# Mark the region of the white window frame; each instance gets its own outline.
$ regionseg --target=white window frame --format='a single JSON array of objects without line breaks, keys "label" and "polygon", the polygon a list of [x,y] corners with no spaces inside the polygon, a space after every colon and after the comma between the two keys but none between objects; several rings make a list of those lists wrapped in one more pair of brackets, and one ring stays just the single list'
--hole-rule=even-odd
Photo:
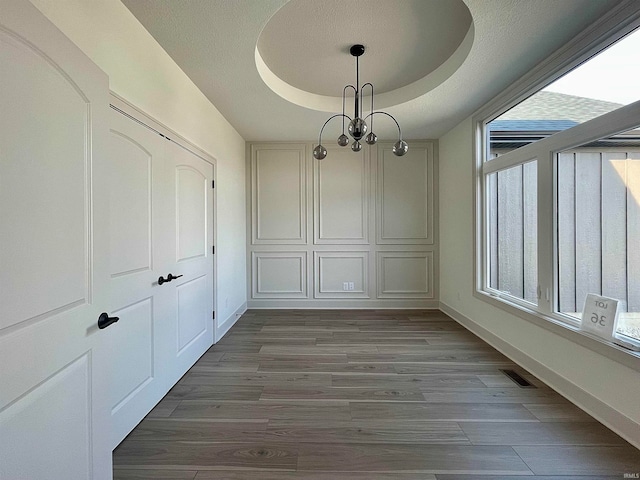
[{"label": "white window frame", "polygon": [[[558,153],[640,126],[640,100],[634,103],[489,160],[489,148],[485,126],[500,115],[640,26],[640,5],[633,1],[624,1],[573,41],[481,109],[473,116],[474,196],[475,253],[474,266],[474,296],[501,309],[530,321],[635,369],[640,371],[640,352],[631,351],[580,331],[578,320],[568,315],[557,312],[557,227],[556,208],[557,200],[556,157]],[[537,245],[538,304],[536,305],[490,287],[488,209],[486,179],[489,175],[533,160],[537,161]],[[640,342],[632,342],[640,348]]]}]

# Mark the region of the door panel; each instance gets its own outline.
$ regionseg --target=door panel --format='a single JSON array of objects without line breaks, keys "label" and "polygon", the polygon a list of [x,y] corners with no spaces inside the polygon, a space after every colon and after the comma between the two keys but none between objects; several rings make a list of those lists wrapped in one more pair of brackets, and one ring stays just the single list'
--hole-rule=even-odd
[{"label": "door panel", "polygon": [[[0,441],[0,457],[4,461],[1,469],[3,478],[11,479],[66,478],[90,479],[91,458],[89,430],[91,401],[90,360],[87,353],[60,370],[30,391],[18,401],[0,413],[0,429],[3,437],[11,441]],[[64,433],[64,441],[50,434],[50,430]],[[57,413],[52,419],[48,413],[52,411]],[[37,452],[38,461],[34,463],[34,452]],[[67,448],[70,443],[78,448]],[[47,472],[47,477],[43,476],[43,472]]]},{"label": "door panel", "polygon": [[152,203],[151,192],[153,155],[137,142],[123,132],[111,129],[113,175],[110,196],[111,216],[110,229],[111,247],[110,254],[110,272],[112,277],[131,274],[151,269],[152,257],[152,226],[151,219]]},{"label": "door panel", "polygon": [[207,209],[207,178],[199,171],[187,166],[179,166],[175,168],[176,183],[177,237],[177,261],[206,256],[207,223],[206,219]]},{"label": "door panel", "polygon": [[107,141],[108,78],[71,42],[58,31],[30,2],[21,0],[0,0],[0,180],[0,305],[0,432],[0,478],[59,479],[80,478],[111,479],[111,451],[109,447],[109,366],[102,331],[97,328],[97,317],[107,309],[108,249],[108,211]]},{"label": "door panel", "polygon": [[183,283],[176,287],[177,299],[177,354],[179,355],[195,341],[201,336],[206,334],[209,315],[208,313],[207,294],[207,278],[205,274],[192,280]]},{"label": "door panel", "polygon": [[[86,99],[58,68],[22,40],[0,30],[0,59],[3,93],[0,120],[3,158],[16,160],[2,162],[0,181],[0,208],[3,232],[8,233],[2,237],[0,280],[3,287],[0,294],[0,302],[5,313],[0,321],[0,329],[31,319],[43,319],[87,302],[88,280],[86,272],[89,231],[85,211],[89,211],[88,184],[88,152],[85,147],[85,135],[90,127]],[[51,278],[41,273],[43,264],[62,278],[65,282],[51,282]],[[27,303],[22,297],[24,292],[40,292]],[[44,239],[48,248],[42,248]],[[51,258],[50,251],[57,254]]]},{"label": "door panel", "polygon": [[123,323],[123,328],[114,328],[106,332],[110,351],[114,353],[112,367],[117,374],[118,381],[114,383],[111,394],[112,415],[116,413],[127,404],[130,399],[137,394],[154,379],[154,348],[152,304],[152,298],[147,298],[122,309],[113,311],[113,315],[117,315]]}]

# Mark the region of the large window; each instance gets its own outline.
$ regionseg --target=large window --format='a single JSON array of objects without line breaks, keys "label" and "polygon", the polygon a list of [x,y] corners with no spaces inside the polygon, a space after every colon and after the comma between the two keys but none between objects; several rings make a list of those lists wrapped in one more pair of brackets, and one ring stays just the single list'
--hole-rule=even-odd
[{"label": "large window", "polygon": [[558,271],[557,312],[581,318],[585,296],[592,293],[618,299],[620,303],[618,333],[640,340],[640,129],[557,153],[556,160],[557,201],[556,206],[557,230],[557,267]]},{"label": "large window", "polygon": [[621,311],[616,336],[640,348],[640,100],[640,56],[640,32],[633,32],[507,111],[478,120],[478,220],[478,291],[532,315],[572,327],[578,326],[587,293],[619,299]]}]

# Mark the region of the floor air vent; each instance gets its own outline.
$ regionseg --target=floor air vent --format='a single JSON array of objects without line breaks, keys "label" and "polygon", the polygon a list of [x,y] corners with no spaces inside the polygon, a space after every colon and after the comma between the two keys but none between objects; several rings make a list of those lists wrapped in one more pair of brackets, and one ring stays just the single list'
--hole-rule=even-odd
[{"label": "floor air vent", "polygon": [[513,370],[501,369],[500,371],[502,372],[518,385],[519,387],[524,388],[537,388],[516,372]]}]

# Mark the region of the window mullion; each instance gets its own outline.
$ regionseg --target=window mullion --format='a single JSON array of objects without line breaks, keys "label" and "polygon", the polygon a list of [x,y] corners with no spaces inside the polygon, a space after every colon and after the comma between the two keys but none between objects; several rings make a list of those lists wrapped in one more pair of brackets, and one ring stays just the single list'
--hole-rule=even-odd
[{"label": "window mullion", "polygon": [[537,258],[539,294],[538,307],[541,313],[548,315],[554,311],[555,298],[554,277],[555,273],[554,262],[555,255],[554,250],[555,241],[554,226],[554,168],[553,153],[547,150],[541,150],[538,155],[537,201],[538,253]]}]

